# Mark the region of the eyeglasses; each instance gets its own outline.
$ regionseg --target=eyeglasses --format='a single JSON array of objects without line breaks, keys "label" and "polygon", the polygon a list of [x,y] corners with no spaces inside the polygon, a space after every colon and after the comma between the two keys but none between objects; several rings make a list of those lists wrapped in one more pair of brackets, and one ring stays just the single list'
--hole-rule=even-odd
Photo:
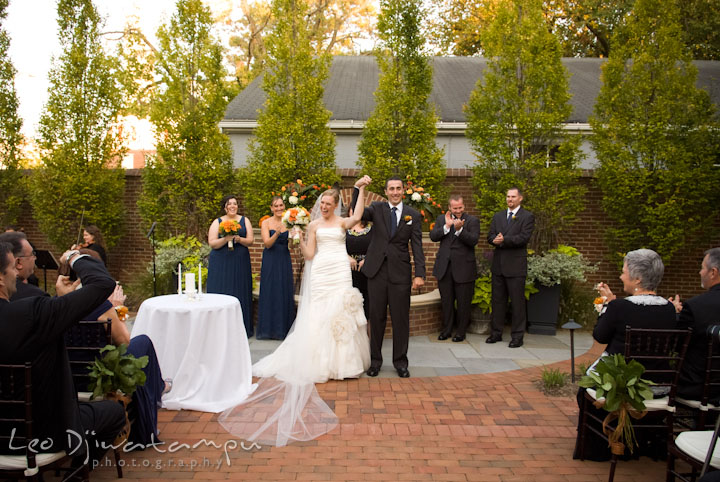
[{"label": "eyeglasses", "polygon": [[35,250],[32,250],[30,255],[26,255],[16,256],[16,258],[34,257],[36,257],[36,253],[37,254]]}]

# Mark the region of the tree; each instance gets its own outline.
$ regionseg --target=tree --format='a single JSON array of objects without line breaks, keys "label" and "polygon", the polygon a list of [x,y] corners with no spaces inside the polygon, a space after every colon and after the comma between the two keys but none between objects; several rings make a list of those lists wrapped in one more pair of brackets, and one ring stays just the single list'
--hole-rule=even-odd
[{"label": "tree", "polygon": [[[375,9],[371,0],[307,0],[308,7],[304,15],[304,20],[310,42],[316,54],[348,54],[358,52],[358,40],[369,39],[372,29],[372,20],[375,15]],[[264,70],[267,52],[267,48],[265,39],[275,28],[277,20],[273,13],[271,0],[261,0],[252,2],[241,0],[239,8],[229,9],[221,15],[224,31],[229,43],[227,59],[234,67],[238,83],[243,87]]]},{"label": "tree", "polygon": [[126,173],[120,167],[120,160],[125,150],[122,130],[117,121],[117,114],[122,106],[122,97],[114,76],[113,61],[103,50],[99,38],[102,21],[91,0],[59,0],[57,5],[59,36],[62,54],[54,63],[49,75],[49,97],[39,124],[39,143],[43,165],[31,177],[30,198],[35,218],[52,243],[60,249],[66,248],[76,241],[81,217],[88,224],[95,224],[100,228],[108,245],[112,246],[121,234],[123,213],[122,197]]},{"label": "tree", "polygon": [[154,63],[158,85],[153,90],[149,107],[150,117],[156,129],[156,155],[149,160],[143,172],[143,191],[139,201],[140,212],[146,225],[156,221],[162,237],[187,233],[203,238],[210,221],[220,212],[220,200],[236,186],[229,138],[218,130],[218,122],[223,118],[225,107],[235,92],[224,83],[225,71],[222,64],[222,49],[210,32],[213,23],[210,11],[200,0],[178,0],[175,11],[168,24],[161,26],[157,33],[159,46]]},{"label": "tree", "polygon": [[487,67],[471,96],[467,109],[468,127],[466,134],[477,157],[472,181],[477,193],[477,206],[485,223],[489,223],[494,212],[504,207],[506,189],[516,186],[524,191],[526,207],[535,214],[536,222],[531,245],[541,251],[556,247],[564,230],[582,208],[583,189],[579,184],[579,138],[564,135],[561,127],[573,109],[569,103],[568,74],[562,63],[559,41],[545,26],[540,0],[511,0],[502,5],[483,36],[483,44],[489,58]]},{"label": "tree", "polygon": [[621,44],[614,45],[611,57],[603,68],[603,84],[590,121],[594,133],[592,141],[600,163],[596,177],[603,194],[602,205],[610,221],[605,225],[608,242],[613,251],[621,253],[642,247],[654,249],[667,261],[701,231],[708,233],[717,209],[718,192],[717,188],[718,174],[713,165],[719,154],[716,121],[708,93],[695,86],[697,71],[690,59],[678,21],[679,13],[677,7],[658,0],[637,0],[627,24],[627,39]]},{"label": "tree", "polygon": [[242,170],[241,178],[246,206],[256,218],[267,213],[273,191],[289,182],[300,179],[306,184],[332,183],[338,180],[335,161],[335,138],[328,126],[330,114],[323,104],[324,83],[328,75],[330,58],[327,54],[315,56],[304,19],[307,14],[307,4],[302,0],[275,0],[273,7],[273,16],[278,20],[273,33],[267,40],[268,51],[266,69],[263,79],[263,88],[267,96],[265,106],[258,119],[258,126],[250,150],[247,167]]},{"label": "tree", "polygon": [[423,50],[425,40],[420,31],[420,25],[423,19],[420,0],[403,1],[397,0],[382,0],[378,28],[381,46],[375,53],[381,74],[378,88],[375,93],[376,106],[365,125],[358,148],[360,170],[377,181],[370,186],[374,191],[383,194],[384,180],[393,175],[398,175],[404,178],[409,175],[413,181],[438,198],[444,195],[445,165],[442,150],[435,144],[437,116],[429,98],[432,88],[432,69]]},{"label": "tree", "polygon": [[[14,80],[16,71],[12,64],[8,54],[10,40],[6,31],[0,27],[0,222],[4,225],[16,224],[18,219],[23,198],[23,176],[20,170],[20,146],[23,140],[21,132],[22,121],[18,114],[18,100],[14,84]],[[9,0],[0,0],[0,21],[4,21],[7,16],[7,9]]]}]

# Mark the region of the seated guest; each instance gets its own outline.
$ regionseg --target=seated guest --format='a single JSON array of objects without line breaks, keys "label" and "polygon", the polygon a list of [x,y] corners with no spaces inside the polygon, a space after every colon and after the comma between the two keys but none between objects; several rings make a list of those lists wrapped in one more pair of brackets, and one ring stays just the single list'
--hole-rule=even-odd
[{"label": "seated guest", "polygon": [[[67,277],[59,276],[56,285],[59,296],[52,298],[40,296],[9,302],[16,288],[16,261],[9,243],[0,242],[0,363],[21,364],[27,361],[33,362],[33,434],[36,439],[50,442],[38,445],[39,451],[55,452],[63,450],[84,460],[88,446],[90,459],[97,462],[124,426],[125,414],[122,405],[113,401],[78,403],[64,340],[65,331],[99,305],[112,293],[115,283],[101,263],[76,251],[69,251],[63,254],[61,262],[69,264],[76,272],[83,283],[83,290],[71,290],[72,284]],[[0,453],[18,455],[24,454],[24,448],[19,451],[11,444],[0,446]],[[67,433],[77,434],[85,443],[80,444]]]},{"label": "seated guest", "polygon": [[[683,328],[690,327],[693,331],[681,372],[677,392],[679,397],[695,400],[702,398],[706,364],[707,326],[720,325],[720,247],[706,250],[699,274],[702,287],[708,291],[681,303],[678,294],[674,299],[670,298],[679,314],[678,319],[679,326]],[[719,387],[713,387],[716,392],[710,394],[711,399],[717,399],[720,394]]]},{"label": "seated guest", "polygon": [[[103,320],[111,319],[111,337],[114,345],[126,344],[128,353],[138,358],[148,356],[148,363],[143,369],[146,376],[146,381],[144,385],[137,388],[128,407],[129,417],[132,423],[129,438],[129,447],[144,448],[158,441],[157,420],[157,412],[162,400],[162,395],[171,389],[172,380],[164,381],[153,344],[149,337],[142,335],[131,338],[124,320],[121,320],[115,307],[124,304],[125,297],[121,286],[117,284],[111,296],[106,300],[87,317],[88,320]],[[98,253],[92,250],[84,248],[79,251],[100,260]],[[62,274],[70,274],[68,267],[61,267]],[[86,391],[87,387],[76,387],[81,391]]]},{"label": "seated guest", "polygon": [[[620,279],[623,284],[623,291],[630,296],[623,299],[616,297],[605,283],[598,283],[598,290],[607,301],[599,316],[592,335],[597,342],[608,344],[602,356],[624,353],[625,337],[625,327],[629,325],[634,328],[676,329],[675,309],[672,303],[657,295],[656,291],[664,272],[663,262],[657,253],[647,248],[628,252],[625,257]],[[610,451],[607,443],[588,430],[585,441],[585,459],[601,461],[610,459]],[[581,413],[579,413],[579,425],[582,420],[583,399],[586,389],[580,389],[577,398]],[[590,407],[601,419],[608,413],[603,410]],[[574,458],[579,458],[579,435],[576,444]],[[578,424],[578,435],[580,429]]]},{"label": "seated guest", "polygon": [[32,277],[35,266],[35,252],[23,232],[15,231],[0,233],[0,241],[9,243],[12,247],[12,253],[15,259],[15,268],[17,272],[16,290],[10,301],[15,301],[24,298],[38,296],[49,296],[35,284],[29,283],[28,280]]}]

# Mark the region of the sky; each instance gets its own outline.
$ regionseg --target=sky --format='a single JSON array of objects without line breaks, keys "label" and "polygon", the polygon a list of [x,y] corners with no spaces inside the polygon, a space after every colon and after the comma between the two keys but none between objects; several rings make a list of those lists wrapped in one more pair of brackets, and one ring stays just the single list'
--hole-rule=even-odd
[{"label": "sky", "polygon": [[[7,17],[3,25],[10,37],[10,57],[17,71],[15,84],[20,103],[19,112],[24,122],[22,131],[27,136],[35,136],[43,106],[47,99],[48,82],[47,78],[53,56],[57,56],[61,53],[57,37],[56,8],[56,0],[10,0]],[[174,11],[176,0],[94,0],[94,4],[102,16],[106,18],[105,31],[122,30],[128,16],[137,15],[141,28],[152,41],[157,28],[168,20]]]}]

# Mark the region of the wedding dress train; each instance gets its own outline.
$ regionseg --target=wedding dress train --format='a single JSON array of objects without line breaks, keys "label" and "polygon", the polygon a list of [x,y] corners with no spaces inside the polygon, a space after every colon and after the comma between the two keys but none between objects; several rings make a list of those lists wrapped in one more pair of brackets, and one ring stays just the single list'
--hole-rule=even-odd
[{"label": "wedding dress train", "polygon": [[255,392],[242,404],[223,412],[218,420],[230,433],[250,441],[279,446],[295,441],[311,440],[333,429],[337,424],[337,417],[317,393],[314,383],[323,383],[330,379],[340,380],[360,376],[370,365],[369,341],[366,331],[367,322],[364,316],[362,295],[352,284],[351,272],[345,246],[345,229],[337,228],[318,228],[316,232],[317,251],[312,261],[306,263],[300,302],[295,322],[288,336],[276,350],[253,366],[253,375],[262,377]]}]

